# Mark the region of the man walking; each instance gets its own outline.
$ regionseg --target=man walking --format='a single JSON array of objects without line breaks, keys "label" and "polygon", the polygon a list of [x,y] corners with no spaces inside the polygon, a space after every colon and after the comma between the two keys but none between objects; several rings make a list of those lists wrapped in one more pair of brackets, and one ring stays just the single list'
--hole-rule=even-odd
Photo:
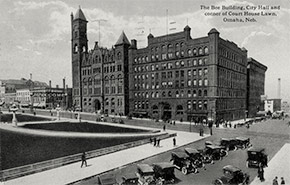
[{"label": "man walking", "polygon": [[260,164],[258,170],[258,176],[261,182],[265,181],[264,176],[264,172],[262,164]]},{"label": "man walking", "polygon": [[82,162],[81,167],[81,169],[84,164],[85,164],[85,167],[87,167],[86,155],[84,151],[81,157]]},{"label": "man walking", "polygon": [[174,136],[173,141],[173,145],[175,148],[176,144],[176,138]]}]

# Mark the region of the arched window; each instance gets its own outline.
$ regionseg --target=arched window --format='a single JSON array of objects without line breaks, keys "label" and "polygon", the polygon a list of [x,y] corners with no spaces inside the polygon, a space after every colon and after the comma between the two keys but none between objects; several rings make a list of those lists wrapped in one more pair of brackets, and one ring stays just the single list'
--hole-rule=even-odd
[{"label": "arched window", "polygon": [[188,90],[188,94],[187,92],[188,97],[191,97],[192,96],[191,91],[192,90]]},{"label": "arched window", "polygon": [[162,93],[162,97],[166,97],[166,92],[164,90]]},{"label": "arched window", "polygon": [[85,78],[84,77],[83,82],[84,86],[88,85],[87,84],[87,79]]},{"label": "arched window", "polygon": [[156,92],[156,98],[159,98],[159,92]]},{"label": "arched window", "polygon": [[78,45],[76,43],[74,46],[74,52],[77,53],[78,51]]},{"label": "arched window", "polygon": [[177,105],[176,110],[176,114],[183,114],[183,106],[181,105]]},{"label": "arched window", "polygon": [[204,47],[204,54],[208,54],[209,53],[208,48],[209,47]]},{"label": "arched window", "polygon": [[111,100],[111,106],[115,106],[115,99],[113,97]]},{"label": "arched window", "polygon": [[196,55],[197,55],[197,49],[195,47],[193,50],[193,54]]},{"label": "arched window", "polygon": [[207,110],[207,106],[208,108],[207,104],[207,100],[205,100],[204,103],[204,110]]},{"label": "arched window", "polygon": [[189,99],[187,102],[187,109],[190,110],[191,110],[192,106],[191,101]]},{"label": "arched window", "polygon": [[179,91],[176,91],[176,96],[178,99],[179,95]]},{"label": "arched window", "polygon": [[193,97],[196,97],[197,95],[197,94],[196,90],[193,90]]},{"label": "arched window", "polygon": [[117,59],[120,60],[121,60],[121,52],[118,52],[117,55]]},{"label": "arched window", "polygon": [[168,97],[172,97],[172,95],[171,91],[168,91]]},{"label": "arched window", "polygon": [[86,47],[84,45],[82,48],[82,52],[86,52]]},{"label": "arched window", "polygon": [[88,80],[88,85],[91,86],[92,84],[92,79],[90,77]]},{"label": "arched window", "polygon": [[204,90],[204,96],[208,96],[207,91],[208,90]]},{"label": "arched window", "polygon": [[203,54],[203,49],[201,48],[199,48],[199,53],[198,51],[199,55],[201,55]]},{"label": "arched window", "polygon": [[192,51],[193,50],[189,49],[188,48],[187,53],[188,56],[192,56]]},{"label": "arched window", "polygon": [[202,91],[200,90],[198,90],[198,96],[201,97],[202,95]]},{"label": "arched window", "polygon": [[153,91],[151,94],[152,99],[153,98],[155,98],[155,93]]},{"label": "arched window", "polygon": [[166,46],[164,45],[162,45],[162,52],[165,52],[166,50]]}]

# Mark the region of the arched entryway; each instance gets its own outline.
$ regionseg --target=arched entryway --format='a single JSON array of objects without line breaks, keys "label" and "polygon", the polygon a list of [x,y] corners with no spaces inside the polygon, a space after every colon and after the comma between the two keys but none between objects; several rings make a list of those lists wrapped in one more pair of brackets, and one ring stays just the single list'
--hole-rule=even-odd
[{"label": "arched entryway", "polygon": [[99,100],[97,98],[94,102],[95,113],[96,112],[100,110],[101,110],[101,104]]},{"label": "arched entryway", "polygon": [[170,120],[172,117],[172,109],[169,103],[165,102],[162,102],[161,105],[163,108],[163,110],[161,118],[163,120]]}]

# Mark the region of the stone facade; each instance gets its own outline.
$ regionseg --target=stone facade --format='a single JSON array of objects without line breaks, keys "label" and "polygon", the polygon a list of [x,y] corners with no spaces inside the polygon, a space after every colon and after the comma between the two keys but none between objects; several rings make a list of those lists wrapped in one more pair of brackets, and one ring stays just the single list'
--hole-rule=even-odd
[{"label": "stone facade", "polygon": [[75,107],[79,107],[82,111],[89,112],[102,112],[106,114],[121,115],[127,115],[129,111],[128,100],[129,95],[128,82],[128,49],[130,44],[124,32],[123,32],[113,48],[110,49],[99,47],[97,42],[92,50],[88,50],[87,43],[87,21],[81,9],[79,9],[75,16],[71,15],[72,29],[72,63],[73,85],[73,103]]}]

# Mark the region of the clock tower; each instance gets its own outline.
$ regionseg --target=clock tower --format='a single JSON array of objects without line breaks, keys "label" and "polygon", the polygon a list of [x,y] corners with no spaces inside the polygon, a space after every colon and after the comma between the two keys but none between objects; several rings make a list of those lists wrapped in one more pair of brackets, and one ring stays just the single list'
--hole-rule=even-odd
[{"label": "clock tower", "polygon": [[79,8],[75,15],[71,14],[71,27],[72,31],[71,33],[72,37],[71,41],[72,63],[72,73],[73,103],[74,107],[79,107],[82,111],[82,77],[81,68],[82,62],[81,62],[84,56],[88,51],[87,29],[87,24],[88,22],[85,17],[80,7]]}]

